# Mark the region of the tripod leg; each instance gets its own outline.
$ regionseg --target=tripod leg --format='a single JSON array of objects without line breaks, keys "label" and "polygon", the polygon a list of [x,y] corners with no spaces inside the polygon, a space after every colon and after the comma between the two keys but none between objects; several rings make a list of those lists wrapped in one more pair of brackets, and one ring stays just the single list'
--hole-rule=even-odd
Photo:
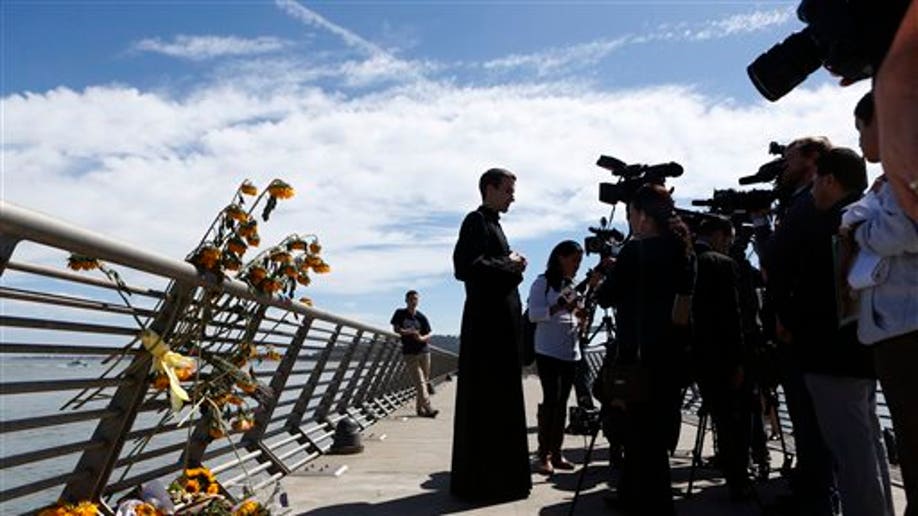
[{"label": "tripod leg", "polygon": [[697,467],[701,465],[704,442],[708,417],[707,412],[699,416],[699,422],[696,431],[695,443],[692,452],[692,458],[689,475],[688,483],[685,496],[687,498],[692,497],[692,488]]},{"label": "tripod leg", "polygon": [[569,516],[573,516],[585,476],[599,432],[599,428],[597,427],[592,435],[590,443],[585,456],[583,465],[579,475],[577,484],[569,512]]}]

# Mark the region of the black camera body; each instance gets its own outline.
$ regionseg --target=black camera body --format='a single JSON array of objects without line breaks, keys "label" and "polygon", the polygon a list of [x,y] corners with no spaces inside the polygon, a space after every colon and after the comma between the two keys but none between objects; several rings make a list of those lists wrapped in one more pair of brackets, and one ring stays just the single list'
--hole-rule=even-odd
[{"label": "black camera body", "polygon": [[899,25],[909,4],[909,0],[802,0],[797,10],[798,18],[807,25],[804,29],[792,34],[755,59],[747,68],[747,72],[756,89],[768,100],[775,101],[787,94],[821,66],[851,82],[871,77],[875,74],[889,48]]},{"label": "black camera body", "polygon": [[667,177],[680,177],[684,170],[680,164],[672,162],[653,165],[639,164],[628,164],[614,157],[603,155],[596,161],[597,165],[610,171],[621,179],[616,183],[600,183],[599,200],[604,203],[613,205],[619,202],[628,203],[634,196],[639,188],[646,184],[655,184],[664,185]]},{"label": "black camera body", "polygon": [[786,145],[779,144],[778,142],[772,141],[769,145],[769,154],[780,156],[760,166],[756,173],[748,176],[741,177],[738,181],[740,185],[747,185],[761,183],[775,182],[785,170],[786,166],[786,160],[783,156],[787,149]]},{"label": "black camera body", "polygon": [[622,232],[614,228],[598,227],[589,227],[588,229],[593,235],[585,237],[584,242],[584,247],[586,255],[595,254],[599,254],[601,258],[612,256],[617,256],[618,252],[622,248],[625,236]]},{"label": "black camera body", "polygon": [[708,207],[711,212],[726,215],[731,215],[739,213],[747,213],[761,211],[770,211],[774,203],[778,198],[778,193],[773,190],[758,189],[748,190],[741,190],[727,189],[719,190],[715,189],[711,199],[693,200],[691,204],[695,206]]}]

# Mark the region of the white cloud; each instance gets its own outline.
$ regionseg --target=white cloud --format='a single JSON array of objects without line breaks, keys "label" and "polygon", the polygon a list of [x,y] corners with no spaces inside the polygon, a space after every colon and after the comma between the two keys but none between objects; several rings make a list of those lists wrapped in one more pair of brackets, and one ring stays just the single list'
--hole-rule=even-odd
[{"label": "white cloud", "polygon": [[246,56],[269,53],[281,50],[286,47],[289,43],[275,37],[265,36],[254,38],[242,38],[234,36],[192,35],[178,35],[171,41],[164,41],[159,38],[149,38],[135,42],[132,46],[133,51],[158,53],[173,57],[198,61],[228,56]]},{"label": "white cloud", "polygon": [[79,92],[66,89],[3,98],[6,128],[4,147],[4,199],[179,259],[195,245],[215,212],[227,202],[237,183],[247,176],[263,186],[273,177],[284,177],[298,189],[296,198],[282,202],[262,233],[266,244],[294,231],[320,234],[335,272],[318,280],[311,295],[368,293],[450,276],[450,252],[461,216],[477,204],[477,175],[490,166],[504,166],[519,173],[518,202],[504,224],[512,240],[519,243],[558,231],[577,233],[609,209],[596,201],[596,183],[609,177],[592,164],[601,152],[632,162],[680,161],[687,173],[674,182],[677,198],[707,197],[713,187],[735,186],[736,177],[750,173],[766,159],[766,142],[810,134],[825,134],[838,143],[857,146],[850,112],[865,87],[797,89],[776,105],[759,102],[748,105],[710,98],[680,85],[605,92],[559,87],[501,86],[478,88],[424,83],[349,99],[310,88],[256,93],[224,87],[207,87],[183,99],[128,88],[98,87]]},{"label": "white cloud", "polygon": [[528,54],[514,54],[484,62],[481,67],[491,70],[533,69],[541,76],[595,64],[621,48],[658,41],[678,42],[683,41],[700,41],[725,38],[764,30],[787,23],[790,19],[792,11],[783,8],[765,11],[759,10],[695,24],[680,23],[676,25],[662,24],[648,32],[640,34],[628,34],[612,39],[605,38],[569,46],[555,48]]}]

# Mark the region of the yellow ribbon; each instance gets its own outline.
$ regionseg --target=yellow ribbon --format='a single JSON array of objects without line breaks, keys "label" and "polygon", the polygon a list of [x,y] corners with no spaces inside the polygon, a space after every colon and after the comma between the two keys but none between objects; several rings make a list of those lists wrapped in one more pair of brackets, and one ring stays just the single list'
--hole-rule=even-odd
[{"label": "yellow ribbon", "polygon": [[146,329],[141,334],[141,341],[145,348],[154,358],[153,366],[154,370],[165,374],[169,381],[171,405],[173,412],[179,412],[184,402],[190,401],[189,395],[181,386],[175,371],[176,369],[193,368],[196,364],[194,360],[172,351],[156,332]]}]

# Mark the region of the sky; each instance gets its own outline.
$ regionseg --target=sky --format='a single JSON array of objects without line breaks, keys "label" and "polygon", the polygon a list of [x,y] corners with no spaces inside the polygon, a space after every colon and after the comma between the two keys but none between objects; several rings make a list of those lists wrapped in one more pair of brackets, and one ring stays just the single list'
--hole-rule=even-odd
[{"label": "sky", "polygon": [[[823,69],[775,104],[762,99],[746,77],[746,66],[757,56],[804,25],[795,16],[796,2],[624,1],[275,1],[5,1],[0,6],[2,141],[0,196],[7,201],[179,260],[197,244],[215,214],[229,202],[238,184],[247,178],[261,186],[278,177],[295,186],[297,196],[282,203],[261,230],[263,243],[276,242],[291,232],[318,234],[333,272],[298,292],[326,311],[384,328],[410,288],[421,292],[421,306],[437,334],[458,334],[465,292],[452,275],[451,254],[462,218],[479,204],[477,179],[488,167],[505,167],[518,175],[516,201],[501,221],[512,248],[528,257],[530,265],[520,289],[524,302],[553,245],[565,239],[581,240],[612,207],[598,202],[598,184],[612,178],[594,162],[603,153],[630,163],[680,162],[686,173],[669,183],[680,206],[711,195],[713,188],[737,188],[736,179],[769,160],[768,141],[825,134],[836,144],[858,148],[852,109],[869,84],[840,88]],[[62,266],[60,257],[36,248],[22,248],[14,259]],[[580,273],[596,260],[588,256]],[[613,217],[621,225],[623,207]]]}]

